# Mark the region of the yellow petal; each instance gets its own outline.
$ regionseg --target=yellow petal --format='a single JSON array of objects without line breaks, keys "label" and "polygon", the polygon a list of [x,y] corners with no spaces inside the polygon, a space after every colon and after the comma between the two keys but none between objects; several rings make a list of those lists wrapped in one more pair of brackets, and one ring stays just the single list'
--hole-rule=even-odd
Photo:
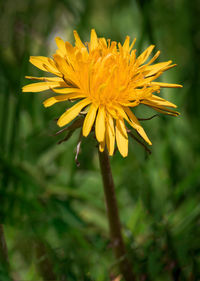
[{"label": "yellow petal", "polygon": [[134,45],[136,41],[136,37],[132,42],[129,48],[129,52],[130,52]]},{"label": "yellow petal", "polygon": [[91,130],[94,123],[94,122],[96,115],[97,107],[98,109],[97,105],[93,104],[90,107],[90,108],[85,118],[83,125],[83,136],[87,137],[89,134]]},{"label": "yellow petal", "polygon": [[99,143],[99,151],[102,152],[104,151],[105,147],[105,137],[103,141]]},{"label": "yellow petal", "polygon": [[112,116],[108,113],[107,112],[107,117],[106,134],[106,142],[109,154],[111,156],[113,155],[115,146],[115,139],[114,122]]},{"label": "yellow petal", "polygon": [[140,102],[139,101],[135,101],[133,102],[120,102],[119,101],[120,105],[124,106],[133,107],[138,106]]},{"label": "yellow petal", "polygon": [[127,107],[124,107],[124,110],[130,119],[129,123],[133,128],[137,130],[137,131],[149,145],[152,145],[151,141],[150,141],[141,125],[140,124],[138,120],[131,110]]},{"label": "yellow petal", "polygon": [[74,119],[80,112],[84,107],[91,103],[92,102],[88,99],[84,99],[82,100],[69,109],[64,113],[62,114],[57,123],[59,127],[60,126],[61,127],[66,125]]},{"label": "yellow petal", "polygon": [[107,48],[107,40],[106,42],[105,38],[99,38],[99,41],[100,45],[101,45],[105,48]]},{"label": "yellow petal", "polygon": [[123,45],[123,50],[126,52],[130,51],[129,50],[130,37],[128,36],[127,35]]},{"label": "yellow petal", "polygon": [[119,118],[118,117],[118,116],[114,107],[114,106],[111,107],[107,106],[106,109],[109,114],[115,119]]},{"label": "yellow petal", "polygon": [[65,42],[66,54],[67,52],[66,57],[67,61],[72,65],[74,64],[75,58],[75,49],[69,42]]},{"label": "yellow petal", "polygon": [[75,99],[81,98],[77,95],[79,94],[73,93],[72,94],[62,95],[54,96],[49,98],[43,102],[43,103],[45,107],[49,107],[53,105],[58,102],[66,101],[72,99],[74,100]]},{"label": "yellow petal", "polygon": [[174,104],[160,97],[153,95],[148,99],[148,100],[152,101],[159,106],[159,105],[171,107],[176,108],[178,107]]},{"label": "yellow petal", "polygon": [[126,157],[128,154],[128,137],[125,125],[123,119],[117,119],[116,122],[116,140],[119,151],[123,157]]},{"label": "yellow petal", "polygon": [[152,109],[156,110],[158,112],[163,114],[178,117],[176,116],[180,115],[180,113],[175,111],[164,110],[160,108],[156,107],[153,107],[151,104]]},{"label": "yellow petal", "polygon": [[55,103],[65,101],[69,99],[68,95],[59,95],[61,96],[56,96],[46,99],[43,103],[43,104],[45,107],[49,107],[55,104]]},{"label": "yellow petal", "polygon": [[86,49],[85,45],[83,44],[77,32],[77,31],[74,30],[75,43],[78,48],[82,48]]},{"label": "yellow petal", "polygon": [[98,40],[97,35],[94,29],[92,29],[91,32],[90,45],[90,49],[91,51],[97,48],[98,46]]},{"label": "yellow petal", "polygon": [[62,55],[63,56],[67,55],[66,54],[65,42],[59,37],[56,37],[55,40],[60,52]]},{"label": "yellow petal", "polygon": [[136,83],[136,87],[140,87],[146,85],[152,85],[152,80],[154,80],[158,78],[162,73],[163,72],[159,72],[154,75],[156,76],[151,76],[147,78],[141,80],[137,82]]},{"label": "yellow petal", "polygon": [[114,107],[117,113],[115,114],[117,114],[117,118],[115,119],[121,118],[119,119],[124,119],[128,121],[128,117],[127,117],[126,113],[125,113],[123,108],[126,108],[124,107],[122,108],[119,104],[118,106],[116,106]]},{"label": "yellow petal", "polygon": [[57,54],[56,54],[52,57],[54,57],[54,60],[57,67],[61,73],[67,76],[72,75],[70,74],[74,75],[74,74],[70,66],[69,66],[64,58]]},{"label": "yellow petal", "polygon": [[171,65],[164,67],[161,71],[163,72],[168,70],[178,65],[176,64],[171,64]]},{"label": "yellow petal", "polygon": [[95,132],[97,140],[100,142],[102,142],[104,140],[105,136],[105,108],[102,106],[100,106],[98,112],[96,120],[95,128]]},{"label": "yellow petal", "polygon": [[169,111],[171,112],[164,110],[163,110],[159,108],[151,106],[152,108],[153,109],[160,113],[167,115],[178,117],[176,116],[180,115],[180,113],[175,111],[171,111],[173,112]]},{"label": "yellow petal", "polygon": [[60,82],[64,82],[62,78],[60,77],[39,77],[25,76],[25,78],[32,80],[36,80],[50,82],[55,82],[53,81]]},{"label": "yellow petal", "polygon": [[60,72],[64,75],[64,79],[67,81],[69,81],[73,83],[77,84],[77,76],[76,74],[70,65],[69,66],[67,62],[64,58],[57,54],[54,55],[54,60],[56,65]]},{"label": "yellow petal", "polygon": [[153,57],[147,64],[148,65],[152,64],[158,57],[160,55],[160,51],[157,51],[155,55]]},{"label": "yellow petal", "polygon": [[137,60],[139,64],[140,65],[144,63],[148,58],[155,46],[154,45],[150,45],[137,59]]},{"label": "yellow petal", "polygon": [[74,52],[74,48],[69,42],[65,42],[65,48],[68,54],[69,55],[70,54],[71,56]]},{"label": "yellow petal", "polygon": [[172,61],[168,61],[166,62],[159,63],[152,65],[150,65],[144,68],[146,73],[147,70],[147,74],[145,75],[146,77],[154,75],[158,72],[163,71],[164,71],[175,66],[175,65],[168,66],[172,63]]},{"label": "yellow petal", "polygon": [[24,86],[22,89],[23,92],[39,92],[47,90],[58,87],[64,87],[66,84],[63,82],[37,82],[39,83],[34,83]]},{"label": "yellow petal", "polygon": [[159,105],[152,101],[148,100],[144,100],[140,102],[151,107],[157,111],[162,113],[171,115],[175,116],[178,116],[180,113],[176,111],[169,109],[161,105]]},{"label": "yellow petal", "polygon": [[[29,60],[33,65],[44,71],[47,71],[55,74],[59,76],[60,74],[60,73],[57,68],[53,60],[47,57],[41,56],[31,56]],[[48,71],[46,67],[48,67],[49,70]]]},{"label": "yellow petal", "polygon": [[151,85],[156,85],[157,87],[157,85],[161,87],[168,88],[181,88],[184,86],[177,84],[166,83],[160,82],[151,82]]},{"label": "yellow petal", "polygon": [[64,94],[73,93],[77,92],[75,93],[81,93],[81,90],[78,88],[74,88],[66,87],[64,88],[56,89],[52,89],[53,91],[59,94]]}]

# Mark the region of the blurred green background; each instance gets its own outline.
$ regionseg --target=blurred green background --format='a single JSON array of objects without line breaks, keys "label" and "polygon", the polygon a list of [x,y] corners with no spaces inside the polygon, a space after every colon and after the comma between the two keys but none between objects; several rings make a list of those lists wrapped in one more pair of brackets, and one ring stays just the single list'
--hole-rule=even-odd
[{"label": "blurred green background", "polygon": [[[24,75],[43,76],[42,72],[29,63],[29,55],[38,55],[51,56],[56,48],[54,37],[59,36],[66,41],[74,42],[72,30],[77,29],[83,41],[89,41],[90,28],[95,28],[98,35],[122,42],[126,35],[137,38],[136,46],[138,54],[150,44],[155,44],[161,51],[160,61],[171,59],[179,65],[162,76],[162,81],[183,84],[184,89],[165,89],[161,91],[161,96],[177,104],[181,114],[179,118],[161,116],[142,123],[153,144],[150,157],[139,144],[130,139],[128,157],[123,160],[118,151],[111,160],[124,236],[130,261],[139,281],[200,280],[200,146],[199,142],[200,106],[200,96],[198,92],[200,87],[200,40],[199,21],[200,7],[197,0],[145,0],[141,1],[131,0],[56,0],[9,0],[0,2],[0,223],[4,225],[10,266],[2,259],[0,266],[0,281],[37,281],[48,280],[71,281],[108,281],[118,275],[109,241],[109,235],[96,144],[92,136],[83,140],[81,152],[79,156],[80,167],[77,169],[74,159],[79,133],[75,133],[68,141],[57,146],[57,142],[65,135],[53,136],[58,129],[55,120],[64,110],[64,105],[59,104],[45,110],[41,102],[47,97],[48,93],[21,93],[21,87],[28,83]],[[137,112],[137,117],[150,117],[154,112],[141,106]]]}]

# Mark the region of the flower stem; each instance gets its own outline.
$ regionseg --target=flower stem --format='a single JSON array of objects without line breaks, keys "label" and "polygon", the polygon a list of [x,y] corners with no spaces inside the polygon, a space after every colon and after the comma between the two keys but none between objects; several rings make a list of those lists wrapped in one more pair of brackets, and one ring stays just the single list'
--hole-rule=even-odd
[{"label": "flower stem", "polygon": [[119,265],[120,270],[123,276],[126,281],[134,281],[135,279],[132,270],[131,265],[127,259],[125,247],[122,236],[120,221],[115,191],[114,183],[112,175],[108,153],[105,148],[104,152],[99,152],[99,158],[102,177],[103,181],[105,198],[109,223],[110,232],[112,247],[114,251],[115,256]]}]

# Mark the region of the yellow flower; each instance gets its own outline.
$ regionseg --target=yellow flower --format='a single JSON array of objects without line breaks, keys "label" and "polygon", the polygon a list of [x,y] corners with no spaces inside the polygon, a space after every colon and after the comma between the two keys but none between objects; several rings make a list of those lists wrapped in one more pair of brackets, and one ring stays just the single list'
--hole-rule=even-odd
[{"label": "yellow flower", "polygon": [[50,89],[57,94],[56,95],[44,101],[44,106],[49,107],[56,103],[71,100],[76,102],[73,106],[65,111],[58,120],[57,124],[61,127],[66,125],[78,116],[84,108],[85,116],[82,131],[83,136],[87,137],[94,126],[96,138],[99,143],[99,150],[103,151],[106,144],[110,156],[113,155],[116,140],[117,146],[123,157],[127,156],[128,152],[128,137],[126,124],[128,124],[137,131],[148,144],[151,145],[150,141],[132,110],[141,103],[152,108],[161,113],[177,116],[179,113],[168,108],[169,107],[176,108],[176,105],[154,94],[160,92],[160,88],[165,87],[170,88],[183,87],[177,84],[170,84],[158,82],[154,82],[163,72],[175,66],[171,61],[152,64],[160,54],[159,51],[145,64],[155,45],[149,46],[142,54],[136,57],[136,50],[133,50],[135,39],[130,45],[130,38],[127,36],[123,46],[119,43],[102,38],[98,38],[94,29],[92,29],[90,43],[83,44],[79,37],[78,33],[74,30],[75,46],[57,37],[56,41],[58,49],[54,55],[53,59],[41,56],[34,56],[30,57],[30,62],[41,70],[55,74],[55,77],[31,77],[27,76],[26,78],[39,80],[40,82],[27,85],[23,87],[23,92],[38,92]]}]

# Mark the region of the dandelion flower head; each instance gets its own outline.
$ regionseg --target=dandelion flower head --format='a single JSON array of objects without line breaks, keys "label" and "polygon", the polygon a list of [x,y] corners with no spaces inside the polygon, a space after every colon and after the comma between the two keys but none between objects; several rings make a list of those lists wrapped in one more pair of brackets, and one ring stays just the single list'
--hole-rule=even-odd
[{"label": "dandelion flower head", "polygon": [[55,95],[44,101],[44,106],[48,107],[60,102],[73,101],[72,106],[68,108],[60,117],[57,122],[58,126],[62,127],[67,125],[76,118],[77,118],[83,110],[85,114],[82,130],[83,137],[87,137],[92,130],[94,130],[96,138],[99,143],[99,150],[102,151],[107,147],[110,156],[114,154],[115,142],[123,158],[128,155],[128,140],[127,125],[135,129],[140,136],[151,146],[151,142],[140,124],[134,113],[134,108],[141,104],[148,106],[161,113],[175,116],[179,113],[169,108],[176,108],[176,105],[158,96],[161,87],[174,88],[181,87],[181,85],[164,83],[154,81],[165,71],[175,66],[171,61],[152,64],[160,54],[159,50],[147,63],[147,61],[155,45],[151,45],[141,54],[136,57],[136,50],[133,48],[135,41],[131,42],[129,36],[127,36],[123,45],[105,38],[98,38],[94,29],[91,32],[90,42],[83,44],[77,32],[74,30],[75,46],[57,37],[56,42],[58,49],[52,58],[41,56],[31,56],[30,61],[33,65],[46,72],[52,73],[55,77],[25,77],[34,80],[38,80],[39,82],[30,84],[23,87],[23,92],[39,92],[47,90],[52,90]]}]

